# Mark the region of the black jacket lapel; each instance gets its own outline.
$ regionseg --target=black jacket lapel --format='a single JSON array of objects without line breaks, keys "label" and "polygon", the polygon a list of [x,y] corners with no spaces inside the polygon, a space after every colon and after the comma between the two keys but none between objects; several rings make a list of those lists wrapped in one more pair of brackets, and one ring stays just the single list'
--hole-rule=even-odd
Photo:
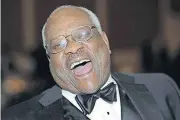
[{"label": "black jacket lapel", "polygon": [[113,73],[112,76],[114,78],[118,85],[121,90],[125,92],[135,107],[139,113],[143,120],[164,120],[162,115],[159,109],[158,110],[158,106],[155,101],[152,95],[145,86],[146,85],[140,84],[135,84],[134,82],[134,78],[127,75],[122,74],[118,73]]},{"label": "black jacket lapel", "polygon": [[88,120],[90,119],[86,116],[77,108],[69,101],[64,97],[62,99],[62,103],[64,112],[64,116],[65,120]]},{"label": "black jacket lapel", "polygon": [[47,106],[44,106],[44,108],[36,112],[35,115],[36,120],[65,120],[64,117],[63,113],[63,109],[61,99],[58,100],[51,104]]},{"label": "black jacket lapel", "polygon": [[40,100],[39,98],[39,103],[44,106],[44,108],[35,113],[35,118],[38,120],[42,119],[45,120],[90,120],[85,116],[84,116],[82,112],[72,104],[66,98],[62,96],[61,90],[62,89],[57,86],[55,86],[50,89],[51,90],[46,91],[43,93],[44,95]]}]

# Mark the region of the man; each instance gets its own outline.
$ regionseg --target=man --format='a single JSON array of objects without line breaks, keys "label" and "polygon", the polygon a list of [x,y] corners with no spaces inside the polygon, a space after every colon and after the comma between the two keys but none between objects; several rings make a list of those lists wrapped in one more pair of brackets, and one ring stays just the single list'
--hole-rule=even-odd
[{"label": "man", "polygon": [[40,95],[16,106],[10,108],[3,112],[3,119],[26,120],[50,120],[89,120],[87,119],[96,120],[179,120],[180,118],[179,111],[180,113],[180,94],[179,89],[172,79],[163,74],[134,74],[130,75],[119,73],[110,73],[110,51],[108,39],[106,35],[101,29],[100,23],[95,14],[85,8],[73,6],[61,6],[54,11],[47,20],[42,30],[43,42],[49,61],[50,70],[54,79],[59,86],[55,86],[48,90],[47,90]]}]

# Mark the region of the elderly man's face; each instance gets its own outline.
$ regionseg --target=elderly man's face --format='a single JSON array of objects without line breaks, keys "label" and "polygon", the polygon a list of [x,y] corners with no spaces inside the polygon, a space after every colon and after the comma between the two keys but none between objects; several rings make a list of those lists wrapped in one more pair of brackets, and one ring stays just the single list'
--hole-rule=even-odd
[{"label": "elderly man's face", "polygon": [[[76,94],[81,93],[93,93],[97,91],[107,80],[109,76],[110,72],[110,53],[108,40],[104,32],[100,33],[97,30],[97,28],[92,28],[92,37],[86,41],[80,42],[75,41],[72,35],[66,38],[68,42],[66,47],[60,52],[53,54],[49,51],[50,57],[50,69],[54,79],[55,79],[56,83],[64,89]],[[51,43],[52,40],[57,39],[61,39],[56,36],[62,35],[66,36],[71,34],[74,30],[87,25],[91,27],[93,24],[86,13],[78,9],[70,8],[65,8],[62,10],[58,11],[54,14],[48,19],[46,29],[45,31],[46,43]]]}]

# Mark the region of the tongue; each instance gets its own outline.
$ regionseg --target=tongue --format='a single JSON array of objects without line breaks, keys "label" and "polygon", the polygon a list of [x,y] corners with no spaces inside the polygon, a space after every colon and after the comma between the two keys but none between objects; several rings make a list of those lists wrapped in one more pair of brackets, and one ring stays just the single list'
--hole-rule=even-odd
[{"label": "tongue", "polygon": [[93,63],[89,62],[87,63],[83,66],[80,66],[76,68],[73,70],[75,75],[78,76],[84,75],[85,74],[89,72],[92,68],[92,64]]}]

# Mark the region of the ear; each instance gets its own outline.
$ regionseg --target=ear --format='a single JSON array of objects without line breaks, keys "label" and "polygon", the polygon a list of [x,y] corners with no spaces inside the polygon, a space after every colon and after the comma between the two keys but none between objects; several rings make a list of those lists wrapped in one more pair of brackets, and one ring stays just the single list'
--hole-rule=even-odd
[{"label": "ear", "polygon": [[109,46],[109,41],[105,32],[103,31],[102,30],[101,36],[102,38],[106,44],[109,50],[110,55],[111,54],[110,45]]}]

